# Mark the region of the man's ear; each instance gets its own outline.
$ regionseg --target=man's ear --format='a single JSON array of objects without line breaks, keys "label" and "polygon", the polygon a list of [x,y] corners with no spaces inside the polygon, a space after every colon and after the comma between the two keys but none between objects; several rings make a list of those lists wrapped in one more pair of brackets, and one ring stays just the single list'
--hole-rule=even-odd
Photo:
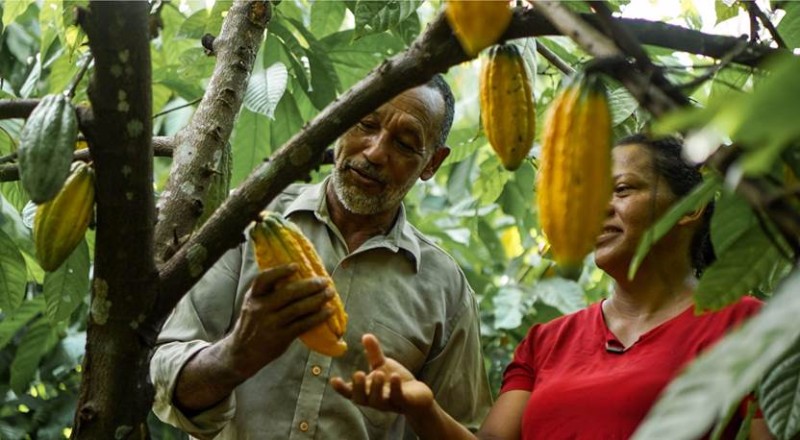
[{"label": "man's ear", "polygon": [[420,178],[424,181],[428,180],[433,177],[435,173],[439,168],[450,152],[450,148],[444,145],[435,150],[430,160],[421,173]]},{"label": "man's ear", "polygon": [[705,205],[701,207],[684,215],[678,220],[677,224],[682,226],[691,224],[697,221],[702,218],[706,209]]}]

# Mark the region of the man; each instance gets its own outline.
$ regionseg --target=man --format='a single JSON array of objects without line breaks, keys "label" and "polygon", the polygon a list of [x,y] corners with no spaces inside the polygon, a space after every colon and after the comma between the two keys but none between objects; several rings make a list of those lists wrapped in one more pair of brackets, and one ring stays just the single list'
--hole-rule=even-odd
[{"label": "man", "polygon": [[447,411],[463,424],[477,429],[491,403],[480,347],[477,311],[472,290],[455,262],[407,222],[402,200],[418,178],[430,180],[450,151],[444,144],[453,119],[453,95],[440,75],[427,84],[404,92],[363,119],[338,140],[333,174],[319,185],[292,185],[269,206],[298,225],[315,246],[332,278],[350,317],[345,339],[350,349],[340,358],[330,358],[308,350],[296,337],[328,317],[322,305],[331,295],[320,278],[290,283],[284,279],[295,270],[290,264],[258,273],[250,241],[226,253],[181,301],[163,329],[150,368],[157,394],[153,409],[160,418],[199,438],[248,439],[333,439],[414,438],[401,416],[356,406],[330,388],[329,378],[350,375],[369,366],[359,344],[363,333],[377,334],[387,355],[399,361],[418,378],[429,385]]}]

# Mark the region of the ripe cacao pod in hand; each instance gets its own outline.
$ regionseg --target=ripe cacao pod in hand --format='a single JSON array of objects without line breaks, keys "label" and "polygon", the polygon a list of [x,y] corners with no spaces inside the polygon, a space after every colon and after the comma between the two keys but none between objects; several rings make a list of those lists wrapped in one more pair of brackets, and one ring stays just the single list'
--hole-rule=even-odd
[{"label": "ripe cacao pod in hand", "polygon": [[93,213],[95,191],[94,180],[94,170],[84,162],[76,162],[71,173],[63,187],[53,199],[37,206],[34,222],[33,233],[37,258],[42,268],[47,271],[54,271],[67,259],[84,237]]},{"label": "ripe cacao pod in hand", "polygon": [[334,290],[334,296],[324,305],[334,312],[326,321],[300,336],[300,340],[310,349],[328,356],[340,356],[346,351],[347,345],[342,338],[345,332],[348,318],[332,280],[323,265],[312,244],[293,223],[284,219],[280,214],[265,211],[260,214],[260,221],[255,223],[249,232],[253,241],[256,262],[261,270],[283,264],[295,263],[300,267],[292,277],[297,280],[318,276],[328,278],[330,287]]},{"label": "ripe cacao pod in hand", "polygon": [[483,49],[495,43],[505,31],[512,19],[512,12],[509,6],[509,2],[504,0],[449,0],[446,5],[445,14],[449,24],[464,50],[470,57],[474,57]]},{"label": "ripe cacao pod in hand", "polygon": [[481,118],[484,131],[491,145],[506,169],[512,171],[518,168],[529,152],[533,145],[536,121],[535,106],[530,82],[523,59],[517,46],[507,44],[492,47],[483,63],[480,78],[480,92]]},{"label": "ripe cacao pod in hand", "polygon": [[542,229],[551,246],[551,251],[557,264],[568,271],[580,270],[585,255],[591,252],[605,220],[612,191],[611,160],[611,120],[606,94],[597,78],[582,75],[565,87],[551,104],[544,129],[537,188],[538,211]]},{"label": "ripe cacao pod in hand", "polygon": [[59,191],[70,173],[70,166],[77,137],[77,119],[74,109],[64,94],[53,94],[44,97],[29,116],[21,133],[18,157],[21,183],[34,203],[41,204],[53,198]]}]

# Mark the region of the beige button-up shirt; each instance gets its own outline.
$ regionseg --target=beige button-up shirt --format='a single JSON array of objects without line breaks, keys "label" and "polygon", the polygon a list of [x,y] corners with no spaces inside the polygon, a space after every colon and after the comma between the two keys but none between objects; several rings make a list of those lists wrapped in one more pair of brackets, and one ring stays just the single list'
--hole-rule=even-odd
[{"label": "beige button-up shirt", "polygon": [[179,303],[162,330],[151,364],[151,377],[157,392],[153,410],[160,418],[199,438],[240,439],[393,439],[416,438],[401,416],[358,406],[336,393],[327,383],[332,376],[350,377],[354,371],[369,369],[359,338],[366,332],[377,334],[386,355],[399,361],[431,388],[441,406],[464,425],[477,430],[492,403],[481,351],[478,314],[474,294],[455,261],[407,222],[403,208],[388,235],[373,237],[351,254],[328,213],[325,192],[327,181],[316,185],[291,185],[268,209],[282,212],[309,237],[332,277],[350,318],[345,338],[349,348],[344,356],[334,359],[310,351],[297,339],[285,353],[242,384],[225,401],[190,419],[171,404],[178,371],[194,354],[231,331],[239,307],[257,271],[250,240],[226,253]]}]

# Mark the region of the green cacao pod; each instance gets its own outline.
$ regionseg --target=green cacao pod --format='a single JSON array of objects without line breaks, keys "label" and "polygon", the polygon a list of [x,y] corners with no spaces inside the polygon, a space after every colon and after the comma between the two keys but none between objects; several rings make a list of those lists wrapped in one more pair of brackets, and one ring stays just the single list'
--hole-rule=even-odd
[{"label": "green cacao pod", "polygon": [[606,94],[596,77],[580,76],[561,91],[551,104],[544,129],[537,190],[538,211],[542,229],[550,245],[554,259],[561,268],[571,273],[581,268],[584,257],[591,252],[605,220],[612,191],[611,160],[611,120]]},{"label": "green cacao pod", "polygon": [[505,31],[512,19],[512,12],[509,6],[509,2],[504,0],[448,0],[445,7],[445,14],[451,28],[466,54],[473,58],[483,49],[495,43]]},{"label": "green cacao pod", "polygon": [[210,182],[203,201],[203,211],[196,224],[195,229],[198,229],[224,201],[227,197],[229,193],[233,161],[231,144],[228,142],[222,149],[216,164],[214,168],[210,170],[212,174],[210,178]]},{"label": "green cacao pod", "polygon": [[480,76],[480,92],[481,118],[484,131],[492,147],[507,170],[516,170],[532,148],[535,134],[536,116],[530,81],[523,59],[517,46],[509,45],[492,46],[483,63]]},{"label": "green cacao pod", "polygon": [[74,250],[83,238],[90,222],[93,212],[95,189],[94,183],[95,179],[93,170],[90,165],[82,162],[76,162],[70,175],[62,188],[53,199],[37,206],[33,231],[36,255],[42,268],[48,271],[55,271]]},{"label": "green cacao pod", "polygon": [[256,261],[261,270],[279,265],[295,263],[300,267],[293,277],[297,280],[318,276],[328,278],[330,288],[334,288],[334,296],[324,305],[334,312],[326,321],[300,336],[300,340],[310,349],[328,356],[341,356],[347,349],[347,344],[342,338],[345,332],[348,319],[341,300],[335,289],[333,282],[322,263],[312,244],[292,222],[286,220],[278,213],[263,211],[260,216],[260,221],[255,223],[250,230]]},{"label": "green cacao pod", "polygon": [[34,109],[26,122],[21,134],[18,156],[21,183],[33,202],[40,204],[52,199],[60,190],[70,172],[70,166],[77,137],[77,119],[74,109],[65,95],[61,94],[46,95]]}]

